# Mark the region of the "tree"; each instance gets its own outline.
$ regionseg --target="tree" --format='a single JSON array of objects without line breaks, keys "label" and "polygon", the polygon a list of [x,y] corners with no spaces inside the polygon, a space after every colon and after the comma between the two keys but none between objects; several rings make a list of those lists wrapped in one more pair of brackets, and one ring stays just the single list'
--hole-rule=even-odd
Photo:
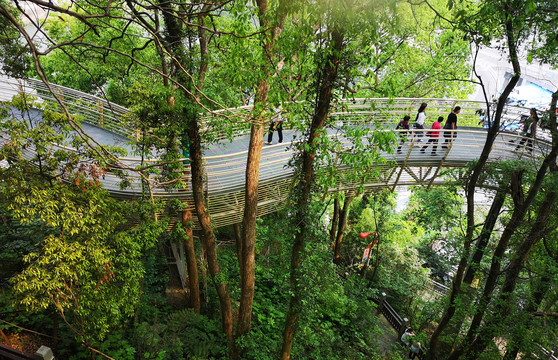
[{"label": "tree", "polygon": [[[349,41],[354,34],[363,30],[361,25],[366,25],[366,33],[372,40],[375,34],[372,24],[376,13],[384,9],[385,3],[372,4],[349,1],[327,2],[317,9],[318,19],[316,28],[321,30],[315,34],[320,51],[314,54],[318,61],[315,92],[309,92],[307,96],[314,98],[311,122],[305,130],[305,138],[298,153],[293,162],[297,166],[296,185],[293,195],[295,201],[292,217],[296,231],[292,251],[290,281],[293,293],[291,297],[284,332],[281,359],[290,359],[296,326],[300,310],[302,298],[300,283],[300,271],[302,264],[306,237],[309,230],[309,215],[311,195],[316,184],[323,186],[331,182],[332,177],[326,175],[331,168],[325,165],[339,165],[330,152],[335,147],[322,151],[321,146],[328,143],[325,128],[339,78],[340,67]],[[356,140],[354,150],[345,151],[341,164],[356,163],[355,158],[365,152],[357,150],[367,150],[369,155],[361,162],[361,166],[370,168],[377,156],[378,149],[390,143],[378,133],[378,141],[374,142],[375,137],[362,129],[347,129],[347,136],[354,135]],[[370,136],[368,145],[361,141],[362,134]],[[315,180],[321,178],[322,183]]]},{"label": "tree", "polygon": [[378,38],[373,42],[360,41],[355,43],[358,61],[363,65],[364,69],[357,67],[346,76],[348,82],[356,82],[357,96],[386,97],[438,97],[461,98],[470,92],[470,87],[464,84],[462,80],[468,80],[470,69],[468,62],[470,54],[469,44],[462,38],[460,30],[443,21],[430,9],[429,5],[437,8],[445,16],[450,16],[450,11],[440,9],[446,5],[446,1],[431,1],[427,3],[421,2],[397,2],[391,10],[378,15]]},{"label": "tree", "polygon": [[[493,35],[503,34],[514,73],[498,100],[493,126],[489,129],[486,143],[481,155],[466,183],[467,205],[467,231],[464,242],[464,251],[453,283],[450,303],[431,339],[428,358],[435,358],[441,354],[439,336],[446,329],[456,310],[456,303],[463,279],[464,271],[469,260],[470,247],[474,238],[474,193],[491,147],[498,131],[501,115],[506,99],[520,77],[520,69],[518,57],[518,42],[529,34],[527,25],[534,14],[534,2],[526,2],[516,3],[512,1],[487,1],[482,3],[474,4],[465,2],[451,3],[457,7],[457,18],[460,19],[471,10],[475,15],[471,17],[467,15],[467,20],[456,22],[464,25],[464,29],[476,44],[488,43]],[[540,182],[536,181],[529,190],[529,202],[518,198],[514,212],[506,227],[495,252],[492,270],[484,290],[485,295],[484,299],[488,300],[496,284],[497,275],[494,271],[498,272],[499,262],[508,244],[509,239],[523,220],[526,212],[539,190]],[[468,335],[474,334],[487,304],[485,301],[481,301],[481,307],[476,310],[476,315]],[[547,156],[538,172],[541,181],[546,175],[548,167],[544,163],[549,160]],[[486,339],[479,341],[477,336],[474,353],[476,357],[480,349],[484,349]],[[521,186],[521,173],[516,173],[515,182]],[[460,349],[451,356],[456,359],[460,354]],[[501,17],[495,18],[493,14],[501,14]],[[548,156],[553,157],[553,150]],[[508,289],[513,287],[510,282]],[[515,194],[522,194],[516,190]]]},{"label": "tree", "polygon": [[258,16],[260,28],[263,33],[261,55],[261,74],[258,81],[254,104],[254,119],[251,126],[250,141],[247,158],[246,169],[245,200],[239,256],[239,261],[241,272],[241,293],[237,336],[242,336],[250,331],[255,278],[255,249],[256,223],[258,200],[259,169],[265,129],[265,120],[270,120],[266,114],[267,102],[272,72],[276,66],[276,43],[284,25],[286,14],[286,3],[281,1],[276,9],[271,9],[267,0],[257,0]]},{"label": "tree", "polygon": [[[5,16],[0,16],[0,61],[2,72],[14,76],[21,76],[30,68],[30,55],[28,49],[21,44],[19,40],[19,31],[12,26],[11,25],[11,21]],[[4,0],[2,0],[0,4],[2,7],[2,13],[14,13],[15,11],[14,7]]]},{"label": "tree", "polygon": [[498,28],[505,34],[510,57],[514,70],[514,75],[506,86],[498,101],[493,123],[488,132],[487,139],[480,157],[467,180],[466,188],[467,204],[467,228],[464,241],[464,249],[452,286],[449,305],[430,340],[430,350],[427,357],[433,359],[439,356],[440,346],[439,337],[448,325],[456,310],[456,301],[460,291],[463,276],[470,253],[470,249],[474,236],[475,223],[474,198],[478,180],[483,170],[500,126],[501,115],[507,98],[519,80],[520,74],[517,45],[518,37],[524,27],[518,18],[505,15],[512,9],[508,6],[503,6],[497,13],[504,16],[493,21],[481,23],[486,20],[486,16],[493,18],[493,3],[485,2],[471,10],[465,2],[458,15],[463,16],[468,12],[464,9],[475,12],[475,25],[467,21],[458,22],[465,25],[465,30],[471,37],[472,41],[487,42]]},{"label": "tree", "polygon": [[[0,201],[18,222],[23,224],[38,223],[47,230],[38,243],[38,249],[26,255],[24,259],[27,265],[23,271],[12,279],[17,304],[34,312],[53,307],[74,333],[78,341],[94,351],[94,344],[104,338],[111,328],[133,315],[140,297],[143,274],[142,256],[145,251],[152,248],[166,225],[140,221],[140,226],[132,229],[123,227],[128,221],[122,214],[151,212],[156,209],[141,208],[138,204],[119,203],[110,198],[107,192],[101,189],[99,181],[103,171],[91,159],[81,158],[49,145],[55,142],[61,144],[67,142],[79,146],[85,146],[64,124],[65,117],[60,113],[51,111],[45,104],[42,123],[34,120],[28,111],[32,108],[41,108],[22,95],[9,103],[22,115],[23,121],[12,115],[2,125],[2,131],[9,135],[10,143],[0,149],[0,156],[8,162],[10,166],[0,169],[0,178],[3,184],[0,188]],[[34,156],[29,156],[29,149],[34,150]],[[57,132],[51,131],[54,126],[59,127]]]}]

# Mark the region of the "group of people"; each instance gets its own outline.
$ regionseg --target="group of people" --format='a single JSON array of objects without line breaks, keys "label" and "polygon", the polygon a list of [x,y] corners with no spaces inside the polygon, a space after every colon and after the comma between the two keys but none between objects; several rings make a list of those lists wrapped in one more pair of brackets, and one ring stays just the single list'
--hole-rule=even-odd
[{"label": "group of people", "polygon": [[[453,130],[457,130],[457,116],[461,110],[461,106],[456,106],[447,117],[446,122],[442,128],[443,117],[439,116],[436,121],[432,123],[430,131],[426,132],[418,131],[415,135],[415,142],[422,142],[425,135],[429,138],[420,149],[420,153],[425,153],[428,147],[432,145],[431,155],[436,156],[441,129],[444,129],[443,134],[445,141],[441,147],[446,150],[450,143],[457,137],[457,133]],[[526,143],[527,149],[532,152],[534,140],[539,120],[537,111],[534,107],[530,112],[530,115],[524,124],[523,131],[526,137],[522,138],[515,150],[517,150]],[[283,138],[283,125],[284,119],[279,108],[274,108],[274,114],[268,132],[266,144],[271,145],[274,131],[278,132],[278,142],[282,144]],[[427,117],[425,111],[427,107],[427,103],[422,103],[419,108],[415,118],[414,129],[420,130],[424,130]],[[405,115],[402,121],[399,122],[396,129],[406,130],[410,130],[410,122],[411,118],[409,115]],[[400,142],[396,152],[401,154],[403,145],[407,137],[407,131],[400,132]]]},{"label": "group of people", "polygon": [[417,341],[415,341],[415,335],[411,327],[408,327],[402,335],[401,337],[401,341],[404,345],[410,349],[409,355],[409,359],[414,359],[419,353],[422,347],[421,348],[421,343]]},{"label": "group of people", "polygon": [[[457,129],[457,115],[461,112],[461,107],[456,106],[448,116],[445,124],[443,127],[445,141],[441,148],[447,149],[449,145],[458,134],[454,131],[450,131]],[[432,146],[431,155],[435,156],[437,152],[440,132],[442,128],[443,117],[441,115],[432,125],[430,131],[426,132],[426,135],[429,138],[425,145],[421,147],[420,152],[425,153],[428,146]],[[420,130],[425,129],[426,118],[427,118],[425,111],[427,107],[427,103],[422,103],[419,108],[415,119],[414,128]],[[410,130],[410,116],[406,115],[401,122],[397,125],[396,129]],[[406,141],[407,131],[401,133],[401,139],[397,151],[400,154],[404,142]],[[424,132],[416,132],[416,142],[422,142],[422,138],[425,134]]]}]

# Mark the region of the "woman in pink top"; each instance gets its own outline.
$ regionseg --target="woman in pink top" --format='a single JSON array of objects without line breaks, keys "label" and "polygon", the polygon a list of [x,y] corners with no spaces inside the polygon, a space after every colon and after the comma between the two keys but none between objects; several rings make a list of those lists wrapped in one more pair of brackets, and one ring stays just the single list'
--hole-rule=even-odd
[{"label": "woman in pink top", "polygon": [[435,121],[432,125],[432,130],[427,133],[427,136],[430,137],[426,145],[422,147],[420,151],[421,153],[425,153],[427,147],[431,144],[433,144],[431,155],[434,156],[436,155],[437,146],[441,127],[441,122],[443,121],[443,117],[439,117],[437,121]]}]

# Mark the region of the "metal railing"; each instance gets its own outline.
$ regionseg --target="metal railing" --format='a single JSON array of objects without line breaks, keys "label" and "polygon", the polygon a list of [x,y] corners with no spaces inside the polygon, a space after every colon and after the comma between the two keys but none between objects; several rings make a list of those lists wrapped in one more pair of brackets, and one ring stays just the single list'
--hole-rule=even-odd
[{"label": "metal railing", "polygon": [[[408,324],[408,319],[401,317],[393,307],[389,303],[386,298],[387,297],[386,293],[382,293],[381,297],[378,301],[378,310],[388,321],[392,327],[396,330],[399,342],[401,337],[407,328]],[[418,352],[415,356],[415,359],[423,360],[426,355],[426,349],[420,348]]]},{"label": "metal railing", "polygon": [[134,129],[130,129],[126,124],[123,118],[124,115],[129,113],[128,109],[99,97],[59,85],[49,84],[53,91],[57,95],[58,100],[53,94],[48,87],[42,81],[35,79],[16,79],[4,76],[0,76],[0,100],[5,101],[9,100],[15,95],[19,93],[24,93],[37,98],[39,102],[47,102],[59,110],[60,106],[59,100],[65,105],[71,115],[80,115],[86,122],[125,136],[130,138],[134,138],[136,133]]},{"label": "metal railing", "polygon": [[428,289],[434,292],[439,295],[443,296],[447,296],[450,290],[450,288],[429,278],[430,277],[423,276],[424,280],[425,278],[424,286]]},{"label": "metal railing", "polygon": [[555,352],[552,350],[548,350],[542,346],[538,344],[537,345],[537,346],[542,353],[543,357],[544,360],[558,360],[558,356],[557,358],[554,354]]}]

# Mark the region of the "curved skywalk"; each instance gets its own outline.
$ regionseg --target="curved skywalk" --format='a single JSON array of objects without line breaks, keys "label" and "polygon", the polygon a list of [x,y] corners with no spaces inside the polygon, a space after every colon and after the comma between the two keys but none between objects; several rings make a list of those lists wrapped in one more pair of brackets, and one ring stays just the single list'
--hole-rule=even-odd
[{"label": "curved skywalk", "polygon": [[[418,185],[427,186],[443,184],[444,180],[440,175],[440,170],[447,168],[460,168],[480,156],[486,137],[486,129],[472,127],[459,126],[456,140],[446,149],[442,149],[444,138],[441,133],[436,155],[431,155],[432,145],[422,154],[420,150],[427,138],[422,136],[422,142],[417,142],[418,131],[403,145],[401,153],[381,153],[387,164],[378,165],[378,176],[362,185],[367,189],[382,188],[392,189],[401,185]],[[209,209],[216,227],[241,222],[244,200],[245,165],[249,140],[248,130],[238,128],[233,142],[223,141],[206,147],[204,154],[205,167],[204,186],[207,193]],[[429,123],[439,115],[446,117],[452,107],[458,104],[463,108],[458,123],[476,124],[475,110],[483,107],[482,103],[470,101],[434,99],[368,99],[347,102],[342,110],[333,114],[337,123],[366,125],[378,120],[385,124],[387,129],[392,128],[406,114],[414,114],[422,101],[429,102]],[[99,98],[70,89],[53,85],[55,92],[63,96],[63,101],[72,114],[78,113],[84,117],[83,130],[101,144],[122,146],[132,154],[132,145],[136,132],[123,126],[120,119],[128,110]],[[295,134],[293,130],[284,130],[284,144],[264,145],[261,162],[258,211],[260,216],[283,208],[288,198],[293,170],[286,165],[293,154],[291,143]],[[498,136],[488,162],[519,158],[535,160],[549,150],[548,142],[536,140],[532,152],[523,146],[516,148],[520,138],[512,133],[502,133]],[[22,81],[0,76],[0,100],[9,100],[15,93],[22,92],[34,95],[42,101],[54,101],[53,96],[41,81],[33,80]],[[143,195],[139,175],[127,170],[130,186],[121,190],[121,179],[109,170],[101,180],[102,184],[114,197],[122,199],[134,199]],[[191,188],[180,189],[152,188],[153,195],[167,199],[175,198],[193,204]],[[131,169],[140,166],[143,162],[138,156],[130,155],[119,160]],[[506,117],[513,120],[529,110],[509,106],[506,110]],[[329,191],[351,190],[360,184],[350,183],[340,183]],[[35,117],[39,122],[41,114],[38,110],[27,114],[20,114],[15,111],[15,116]],[[328,130],[329,136],[343,137],[342,133],[332,128]],[[143,164],[158,163],[158,159],[144,160]],[[5,134],[1,134],[0,145],[8,140]],[[247,108],[227,110],[239,113],[247,109]],[[31,158],[34,154],[30,152],[26,155]],[[339,168],[339,173],[347,170]],[[351,144],[345,144],[348,150]]]}]

